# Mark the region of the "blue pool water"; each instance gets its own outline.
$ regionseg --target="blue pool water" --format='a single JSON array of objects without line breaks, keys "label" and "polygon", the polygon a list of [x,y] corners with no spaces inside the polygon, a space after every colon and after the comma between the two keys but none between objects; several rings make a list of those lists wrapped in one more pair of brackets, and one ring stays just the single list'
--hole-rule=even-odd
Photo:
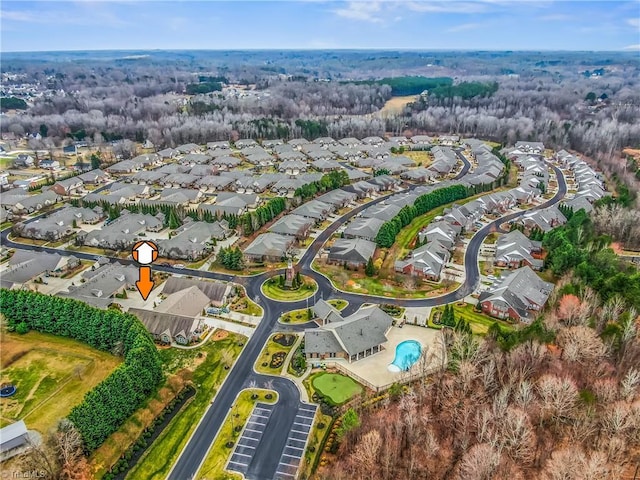
[{"label": "blue pool water", "polygon": [[421,345],[418,341],[412,340],[408,340],[402,342],[397,345],[394,361],[388,366],[388,371],[396,372],[407,371],[419,358],[421,354]]}]

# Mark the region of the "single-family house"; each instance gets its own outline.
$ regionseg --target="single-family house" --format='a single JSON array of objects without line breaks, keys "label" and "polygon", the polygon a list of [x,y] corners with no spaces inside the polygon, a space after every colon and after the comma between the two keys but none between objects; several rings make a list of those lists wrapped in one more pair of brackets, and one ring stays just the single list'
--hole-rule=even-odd
[{"label": "single-family house", "polygon": [[244,255],[247,260],[255,262],[272,261],[279,262],[288,255],[295,241],[295,237],[290,235],[283,235],[276,233],[269,232],[261,234],[244,249]]},{"label": "single-family house", "polygon": [[544,281],[538,277],[530,267],[526,266],[506,274],[495,286],[480,294],[479,303],[483,312],[491,316],[503,319],[509,318],[514,321],[531,321],[537,312],[541,311],[554,288],[554,284]]},{"label": "single-family house", "polygon": [[357,268],[365,266],[370,258],[373,258],[376,248],[376,244],[371,241],[359,238],[341,238],[336,240],[331,247],[327,259],[328,263],[333,263],[341,265],[346,265],[353,268]]}]

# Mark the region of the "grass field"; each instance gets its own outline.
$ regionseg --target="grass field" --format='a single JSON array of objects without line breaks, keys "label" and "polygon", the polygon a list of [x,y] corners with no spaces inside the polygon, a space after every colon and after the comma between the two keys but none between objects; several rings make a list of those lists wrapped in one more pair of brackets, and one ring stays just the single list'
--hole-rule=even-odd
[{"label": "grass field", "polygon": [[[277,393],[272,391],[260,389],[242,390],[236,400],[230,411],[233,412],[233,416],[228,415],[207,455],[203,464],[200,470],[196,475],[196,479],[207,480],[225,480],[238,479],[242,478],[240,474],[228,472],[224,470],[229,457],[233,450],[233,447],[229,448],[226,446],[227,442],[232,442],[235,444],[241,435],[241,431],[235,431],[236,426],[244,426],[257,402],[270,404],[277,402]],[[273,395],[273,399],[266,399],[265,395],[269,394]],[[257,395],[257,398],[251,399],[253,394]]]},{"label": "grass field", "polygon": [[410,151],[405,151],[402,155],[410,158],[415,161],[417,166],[427,167],[433,162],[433,158],[430,152],[426,151],[414,150],[415,151],[408,150]]},{"label": "grass field", "polygon": [[118,357],[92,348],[80,342],[66,338],[36,332],[32,332],[22,335],[1,331],[0,336],[0,361],[2,368],[0,375],[0,382],[10,382],[16,385],[17,391],[13,397],[0,399],[0,426],[5,426],[19,419],[24,419],[29,429],[35,429],[42,433],[54,427],[60,419],[68,415],[72,407],[80,403],[86,393],[110,374],[122,360]]},{"label": "grass field", "polygon": [[368,277],[362,272],[349,271],[338,265],[332,265],[325,262],[316,260],[313,264],[314,268],[328,277],[335,287],[347,292],[359,293],[391,298],[427,298],[440,295],[453,290],[460,285],[454,282],[448,285],[425,281],[419,283],[408,276],[404,276],[409,283],[405,286],[395,281],[394,277],[402,277],[394,273],[390,278],[384,279],[373,277]]},{"label": "grass field", "polygon": [[383,115],[391,115],[401,113],[406,105],[415,101],[419,97],[416,95],[411,95],[407,96],[395,96],[387,100],[385,104],[379,112]]},{"label": "grass field", "polygon": [[263,316],[263,309],[249,298],[246,295],[242,297],[238,299],[230,306],[230,310],[248,315],[255,316]]},{"label": "grass field", "polygon": [[295,301],[307,298],[314,294],[318,287],[316,282],[312,279],[310,277],[302,276],[302,286],[296,290],[287,290],[280,287],[278,277],[273,277],[265,281],[261,287],[263,293],[268,297],[274,300],[287,301]]},{"label": "grass field", "polygon": [[160,354],[163,361],[163,368],[168,374],[179,373],[182,369],[187,369],[187,377],[197,389],[197,393],[183,409],[171,422],[138,463],[128,474],[128,479],[164,480],[216,392],[229,371],[224,368],[224,363],[232,363],[243,348],[238,344],[246,342],[246,338],[240,335],[229,333],[226,337],[214,341],[215,335],[201,348],[188,350],[170,348],[161,350]]},{"label": "grass field", "polygon": [[361,386],[351,378],[344,375],[331,373],[322,372],[313,376],[311,383],[313,387],[316,391],[329,399],[338,406],[345,402],[355,395],[359,394],[362,390]]},{"label": "grass field", "polygon": [[[260,355],[257,359],[255,365],[255,370],[261,373],[275,375],[279,375],[281,372],[284,365],[284,359],[294,345],[297,338],[296,334],[286,334],[289,335],[296,336],[290,346],[284,346],[274,341],[275,335],[284,335],[282,334],[274,334],[269,338]],[[272,355],[278,352],[284,352],[283,362],[277,367],[271,367]],[[263,365],[265,363],[268,365]]]}]

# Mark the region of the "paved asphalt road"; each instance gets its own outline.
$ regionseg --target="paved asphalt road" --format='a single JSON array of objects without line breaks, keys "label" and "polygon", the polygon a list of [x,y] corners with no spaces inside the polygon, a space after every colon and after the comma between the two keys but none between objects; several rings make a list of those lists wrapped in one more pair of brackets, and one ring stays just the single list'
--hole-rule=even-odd
[{"label": "paved asphalt road", "polygon": [[[252,368],[270,334],[275,330],[299,330],[278,324],[277,320],[284,311],[306,307],[308,301],[280,302],[266,299],[259,288],[266,279],[283,271],[273,271],[250,277],[241,277],[219,273],[158,266],[153,266],[156,270],[243,284],[250,298],[256,299],[264,310],[264,317],[249,340],[180,456],[169,476],[169,480],[186,480],[194,477],[238,393],[254,380],[262,388],[267,381],[273,382],[273,388],[279,393],[279,399],[272,414],[268,428],[263,437],[249,466],[247,478],[254,480],[270,479],[274,477],[278,463],[298,408],[301,404],[298,390],[294,383],[284,378],[259,375]],[[319,296],[325,299],[333,297],[346,299],[350,303],[344,313],[349,314],[358,309],[362,303],[379,300],[388,303],[411,307],[440,305],[455,301],[473,292],[479,281],[478,252],[484,238],[502,223],[522,216],[525,212],[518,212],[502,217],[479,230],[470,241],[465,256],[466,280],[456,291],[437,298],[404,300],[341,292],[337,292],[327,278],[311,269],[311,262],[322,246],[338,228],[355,215],[373,204],[384,201],[385,197],[380,197],[372,202],[358,207],[341,217],[318,236],[298,263],[301,272],[314,278],[319,286],[315,299]],[[94,259],[95,255],[16,243],[8,239],[9,228],[1,232],[2,243],[5,247],[70,255],[89,260]],[[534,209],[545,208],[559,202],[567,192],[566,183],[559,169],[552,165],[557,175],[559,188],[556,195]],[[470,168],[469,162],[457,151],[465,164],[457,177],[463,176]],[[110,258],[124,265],[135,264],[134,260]]]}]

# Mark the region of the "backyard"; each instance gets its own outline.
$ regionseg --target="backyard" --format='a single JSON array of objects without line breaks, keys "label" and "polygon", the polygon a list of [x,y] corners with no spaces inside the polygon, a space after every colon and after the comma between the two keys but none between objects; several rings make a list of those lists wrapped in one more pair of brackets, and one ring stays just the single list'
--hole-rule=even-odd
[{"label": "backyard", "polygon": [[149,479],[165,479],[173,464],[182,450],[217,390],[228,373],[227,367],[231,367],[241,350],[247,337],[223,331],[218,331],[201,348],[189,350],[170,348],[160,350],[164,371],[171,375],[177,374],[183,376],[197,388],[196,394],[177,416],[170,423],[137,464],[130,472],[127,478],[134,479],[140,478]]},{"label": "backyard", "polygon": [[[461,318],[468,322],[473,333],[479,335],[485,335],[492,324],[497,322],[504,330],[511,331],[516,328],[513,324],[497,319],[495,319],[475,310],[473,305],[467,304],[453,304],[454,310],[454,315],[456,319]],[[440,328],[440,325],[433,323],[436,313],[441,314],[445,307],[436,307],[432,309],[429,326],[436,328]]]},{"label": "backyard", "polygon": [[106,352],[100,351],[72,339],[32,331],[24,335],[1,331],[0,336],[2,347],[0,354],[2,369],[0,376],[0,383],[9,382],[17,387],[17,393],[11,397],[0,399],[0,426],[3,427],[20,419],[24,419],[28,428],[44,433],[56,426],[58,421],[68,415],[72,407],[80,403],[86,393],[103,380],[121,363],[121,359]]}]

